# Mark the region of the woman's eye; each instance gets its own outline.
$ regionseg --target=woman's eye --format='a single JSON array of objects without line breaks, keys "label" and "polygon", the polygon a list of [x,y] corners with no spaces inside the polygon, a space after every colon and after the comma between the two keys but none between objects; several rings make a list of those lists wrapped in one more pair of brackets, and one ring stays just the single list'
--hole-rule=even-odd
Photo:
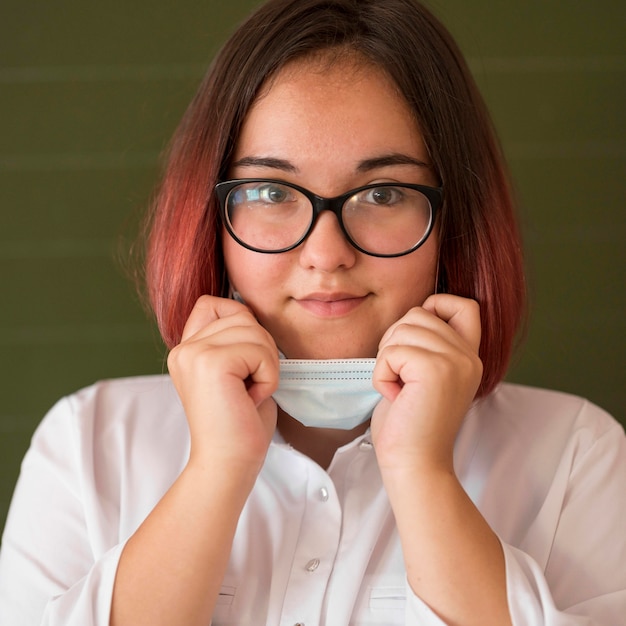
[{"label": "woman's eye", "polygon": [[391,187],[382,187],[378,188],[374,188],[367,191],[364,199],[365,201],[380,205],[386,205],[395,203],[401,199],[401,194],[398,189]]},{"label": "woman's eye", "polygon": [[258,189],[258,196],[260,200],[271,203],[280,203],[286,201],[288,198],[288,191],[286,188],[276,185],[266,185]]}]

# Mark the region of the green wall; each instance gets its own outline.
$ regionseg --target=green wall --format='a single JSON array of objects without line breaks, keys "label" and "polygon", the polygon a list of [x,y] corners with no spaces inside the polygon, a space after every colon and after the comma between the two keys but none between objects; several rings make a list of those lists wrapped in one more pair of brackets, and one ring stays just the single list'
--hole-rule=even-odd
[{"label": "green wall", "polygon": [[[255,3],[251,1],[158,2],[117,0],[101,3],[79,0],[2,0],[0,14],[0,528],[3,523],[20,462],[36,424],[56,398],[101,378],[163,371],[165,354],[118,260],[120,235],[127,239],[156,182],[159,157],[209,59],[231,28]],[[509,378],[513,380],[585,394],[624,421],[624,264],[626,165],[626,36],[626,4],[618,0],[599,0],[592,4],[576,0],[513,2],[434,0],[430,3],[459,39],[489,103],[511,163],[522,207],[533,309],[526,345]]]}]

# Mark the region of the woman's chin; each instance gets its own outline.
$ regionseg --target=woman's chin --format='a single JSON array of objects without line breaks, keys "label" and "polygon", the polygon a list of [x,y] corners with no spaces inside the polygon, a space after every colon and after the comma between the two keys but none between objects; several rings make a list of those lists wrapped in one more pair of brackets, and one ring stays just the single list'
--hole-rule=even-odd
[{"label": "woman's chin", "polygon": [[376,358],[377,350],[370,347],[342,346],[335,342],[329,342],[321,341],[315,345],[305,346],[291,346],[284,349],[280,349],[285,358],[292,359],[324,360],[337,359]]}]

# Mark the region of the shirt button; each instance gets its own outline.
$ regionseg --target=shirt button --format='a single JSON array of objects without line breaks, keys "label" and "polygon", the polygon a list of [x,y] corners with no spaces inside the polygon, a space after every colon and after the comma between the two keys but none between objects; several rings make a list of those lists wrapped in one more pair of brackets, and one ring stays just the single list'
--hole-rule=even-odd
[{"label": "shirt button", "polygon": [[321,487],[319,491],[319,496],[321,500],[321,501],[326,502],[329,498],[329,493],[328,491],[325,487]]},{"label": "shirt button", "polygon": [[316,558],[311,560],[310,560],[305,567],[305,569],[309,572],[313,572],[318,568],[320,564],[320,560]]},{"label": "shirt button", "polygon": [[363,451],[368,451],[372,449],[373,448],[373,444],[369,441],[367,440],[363,440],[359,445],[360,450]]}]

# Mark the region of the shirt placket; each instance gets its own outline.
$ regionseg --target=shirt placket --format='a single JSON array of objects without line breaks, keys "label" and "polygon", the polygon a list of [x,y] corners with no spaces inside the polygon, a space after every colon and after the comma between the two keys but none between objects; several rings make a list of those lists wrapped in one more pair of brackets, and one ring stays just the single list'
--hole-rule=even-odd
[{"label": "shirt placket", "polygon": [[328,474],[313,462],[307,462],[306,504],[287,582],[280,622],[280,626],[316,626],[320,624],[322,607],[329,579],[333,570],[340,541],[341,527],[341,508],[335,487]]},{"label": "shirt placket", "polygon": [[[382,481],[376,460],[374,449],[369,435],[355,442],[346,457],[346,465],[330,468],[333,478],[338,487],[343,516],[341,538],[334,570],[329,583],[323,612],[324,618],[321,623],[325,626],[343,626],[353,619],[357,598],[362,591],[362,586],[372,553],[384,534],[383,542],[387,544],[389,533],[393,527],[392,516],[388,500],[382,485]],[[403,562],[399,567],[403,572]],[[364,619],[363,615],[359,614],[359,618]]]}]

